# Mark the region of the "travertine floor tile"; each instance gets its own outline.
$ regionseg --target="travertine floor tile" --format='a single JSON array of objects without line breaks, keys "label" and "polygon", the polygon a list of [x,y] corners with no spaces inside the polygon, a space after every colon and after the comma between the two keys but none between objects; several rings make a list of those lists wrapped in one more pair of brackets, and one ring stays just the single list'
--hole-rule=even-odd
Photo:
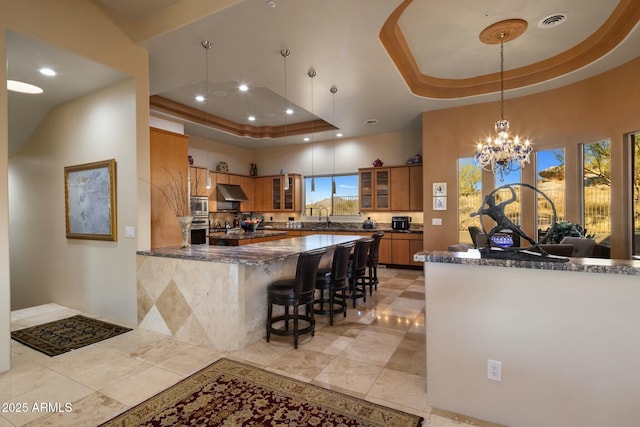
[{"label": "travertine floor tile", "polygon": [[181,380],[183,377],[163,369],[152,366],[144,370],[107,387],[99,390],[102,394],[126,405],[131,406],[135,405],[156,394]]},{"label": "travertine floor tile", "polygon": [[[232,352],[220,352],[207,347],[190,345],[161,334],[138,328],[132,331],[87,347],[52,358],[16,342],[11,341],[12,369],[0,375],[0,401],[22,401],[55,402],[59,400],[72,403],[73,411],[69,413],[8,415],[0,413],[0,427],[19,425],[40,426],[94,426],[109,419],[222,357],[227,357],[363,399],[422,416],[426,419],[425,426],[439,427],[466,426],[466,418],[436,410],[434,415],[426,404],[426,353],[424,295],[424,275],[419,270],[403,270],[381,267],[378,271],[379,281],[378,290],[367,296],[367,302],[358,299],[356,310],[349,304],[346,319],[341,315],[336,316],[334,326],[329,326],[327,316],[318,315],[315,338],[308,335],[301,336],[299,348],[294,350],[292,337],[273,336],[270,343],[261,340],[243,349]],[[30,326],[82,313],[54,304],[45,305],[12,312],[12,330]]]}]

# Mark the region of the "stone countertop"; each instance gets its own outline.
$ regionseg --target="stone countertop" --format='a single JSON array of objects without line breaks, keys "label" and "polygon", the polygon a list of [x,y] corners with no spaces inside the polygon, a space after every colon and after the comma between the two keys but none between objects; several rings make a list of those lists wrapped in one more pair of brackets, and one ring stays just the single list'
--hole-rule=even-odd
[{"label": "stone countertop", "polygon": [[221,240],[237,240],[252,239],[266,237],[279,236],[286,235],[286,231],[272,230],[258,230],[254,232],[233,232],[229,233],[223,232],[212,233],[208,236],[211,238]]},{"label": "stone countertop", "polygon": [[504,259],[482,258],[477,250],[471,250],[467,252],[449,252],[445,251],[421,252],[414,254],[414,261],[436,263],[480,265],[513,268],[524,268],[544,270],[567,271],[593,273],[629,275],[640,275],[640,261],[624,260],[616,260],[596,258],[571,258],[566,262],[560,262],[529,260],[514,260]]},{"label": "stone countertop", "polygon": [[295,237],[272,241],[238,246],[223,246],[195,245],[189,248],[172,247],[158,248],[146,251],[137,251],[138,255],[157,257],[165,257],[190,260],[231,264],[252,265],[260,265],[293,257],[302,252],[320,248],[328,248],[352,241],[360,240],[361,236],[335,235],[311,235],[307,236]]},{"label": "stone countertop", "polygon": [[300,231],[329,231],[373,233],[378,231],[382,231],[386,233],[416,233],[423,234],[423,228],[412,228],[406,231],[395,230],[388,226],[381,225],[371,229],[364,229],[361,224],[355,223],[332,223],[328,226],[324,223],[320,223],[316,225],[312,223],[305,223],[303,227],[299,228],[288,228],[284,225],[268,225],[258,230]]}]

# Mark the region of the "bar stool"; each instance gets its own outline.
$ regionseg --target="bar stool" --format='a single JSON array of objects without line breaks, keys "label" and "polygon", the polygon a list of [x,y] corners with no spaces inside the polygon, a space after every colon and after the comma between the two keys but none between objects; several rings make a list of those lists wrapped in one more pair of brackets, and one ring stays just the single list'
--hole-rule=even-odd
[{"label": "bar stool", "polygon": [[357,241],[351,263],[348,273],[350,298],[353,300],[353,308],[356,308],[356,299],[361,298],[366,302],[366,279],[367,261],[370,248],[373,242],[373,238],[364,238]]},{"label": "bar stool", "polygon": [[[332,327],[334,314],[344,313],[344,317],[346,317],[347,304],[346,301],[347,276],[349,265],[349,257],[351,252],[355,245],[355,241],[336,246],[334,253],[331,268],[318,270],[316,281],[316,289],[320,291],[320,298],[314,301],[314,314],[329,314],[329,323]],[[329,305],[325,309],[325,304]],[[315,307],[319,304],[319,308]]]},{"label": "bar stool", "polygon": [[371,245],[367,260],[368,276],[365,277],[365,282],[369,287],[370,295],[372,295],[372,291],[375,286],[376,292],[377,290],[378,279],[377,274],[377,270],[379,258],[379,247],[381,238],[384,236],[384,232],[377,232],[372,235],[373,241],[372,245]]},{"label": "bar stool", "polygon": [[[298,335],[310,332],[314,337],[315,320],[313,316],[313,306],[316,277],[319,263],[327,248],[305,251],[299,255],[296,270],[295,278],[278,280],[268,285],[268,315],[266,327],[266,341],[269,342],[271,333],[282,336],[294,335],[294,348],[298,348]],[[273,316],[273,304],[284,306],[284,315]],[[275,328],[274,324],[284,320],[284,329]],[[308,326],[300,329],[299,324],[300,320],[307,322]],[[301,315],[298,310],[300,306],[305,306],[305,314]],[[289,322],[293,320],[293,329],[289,327]],[[293,313],[289,314],[289,307],[293,307]]]}]

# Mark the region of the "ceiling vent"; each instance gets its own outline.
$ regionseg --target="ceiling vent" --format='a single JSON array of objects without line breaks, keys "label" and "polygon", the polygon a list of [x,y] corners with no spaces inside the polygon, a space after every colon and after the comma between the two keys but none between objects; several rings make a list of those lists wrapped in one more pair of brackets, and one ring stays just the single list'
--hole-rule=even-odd
[{"label": "ceiling vent", "polygon": [[557,26],[561,24],[566,21],[568,17],[568,13],[564,12],[556,13],[548,16],[541,20],[537,25],[541,28],[548,28]]}]

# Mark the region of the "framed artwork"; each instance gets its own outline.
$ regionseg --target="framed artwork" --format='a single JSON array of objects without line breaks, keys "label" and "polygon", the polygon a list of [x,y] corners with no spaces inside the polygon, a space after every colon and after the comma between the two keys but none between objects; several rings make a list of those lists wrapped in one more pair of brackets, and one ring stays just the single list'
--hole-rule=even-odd
[{"label": "framed artwork", "polygon": [[446,210],[447,208],[447,198],[445,197],[433,197],[433,210]]},{"label": "framed artwork", "polygon": [[116,196],[116,159],[64,167],[65,201],[66,235],[67,239],[83,239],[117,241]]},{"label": "framed artwork", "polygon": [[444,181],[439,183],[433,183],[433,195],[434,197],[445,196],[447,195],[447,185]]}]

